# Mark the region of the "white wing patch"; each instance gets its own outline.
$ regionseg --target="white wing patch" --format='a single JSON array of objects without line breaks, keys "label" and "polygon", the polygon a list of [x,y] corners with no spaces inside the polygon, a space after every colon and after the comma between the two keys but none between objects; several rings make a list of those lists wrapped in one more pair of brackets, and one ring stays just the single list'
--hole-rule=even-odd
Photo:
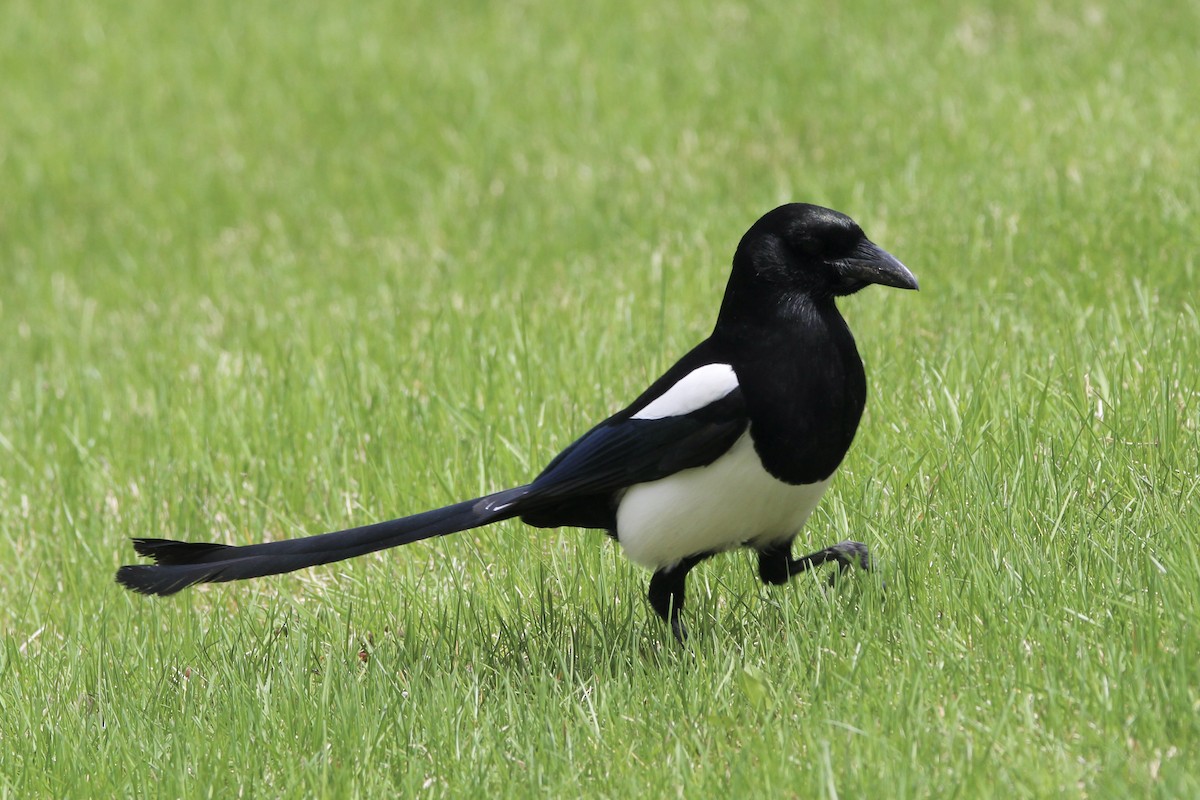
[{"label": "white wing patch", "polygon": [[728,364],[713,363],[703,366],[691,372],[634,415],[632,419],[650,420],[685,415],[704,407],[724,397],[738,387],[738,380],[732,367]]}]

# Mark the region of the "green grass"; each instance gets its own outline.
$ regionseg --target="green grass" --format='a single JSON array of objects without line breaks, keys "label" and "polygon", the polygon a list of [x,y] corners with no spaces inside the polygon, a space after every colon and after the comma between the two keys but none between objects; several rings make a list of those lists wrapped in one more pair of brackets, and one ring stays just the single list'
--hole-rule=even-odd
[{"label": "green grass", "polygon": [[[10,0],[0,6],[0,765],[0,797],[413,796],[1200,797],[1200,317],[1197,312],[1200,13],[1195,3],[795,3],[561,4],[75,3]],[[818,546],[851,536],[869,542],[883,569],[825,592],[818,577],[764,590],[744,553],[713,560],[694,572],[689,610],[693,650],[678,650],[643,600],[646,577],[599,534],[503,525],[291,576],[202,588],[164,602],[128,594],[111,581],[135,534],[247,543],[387,519],[525,480],[590,423],[620,407],[712,325],[734,243],[757,215],[788,199],[843,209],[921,277],[921,294],[874,290],[843,302],[872,381],[869,408],[852,453],[800,541]]]}]

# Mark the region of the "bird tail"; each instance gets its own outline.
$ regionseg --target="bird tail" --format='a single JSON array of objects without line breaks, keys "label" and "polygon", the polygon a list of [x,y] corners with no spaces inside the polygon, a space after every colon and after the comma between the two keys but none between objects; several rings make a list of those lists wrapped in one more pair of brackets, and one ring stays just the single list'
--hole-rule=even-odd
[{"label": "bird tail", "polygon": [[234,581],[284,573],[341,560],[438,536],[446,535],[514,517],[521,513],[518,500],[528,494],[528,487],[520,487],[398,519],[340,531],[293,539],[242,546],[185,542],[153,538],[133,538],[135,552],[156,562],[152,565],[130,565],[119,567],[116,581],[134,592],[164,596],[170,595],[197,583]]}]

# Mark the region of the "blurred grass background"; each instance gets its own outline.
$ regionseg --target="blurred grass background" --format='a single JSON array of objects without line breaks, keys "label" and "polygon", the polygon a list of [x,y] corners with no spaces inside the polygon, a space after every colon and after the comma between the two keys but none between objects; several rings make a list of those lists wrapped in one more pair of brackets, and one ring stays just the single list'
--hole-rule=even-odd
[{"label": "blurred grass background", "polygon": [[[3,796],[704,795],[750,791],[802,797],[1195,796],[1200,720],[1200,573],[1196,262],[1200,7],[1196,4],[779,2],[545,4],[91,3],[8,1],[0,7],[0,792]],[[768,592],[739,554],[698,569],[689,608],[695,652],[679,652],[644,603],[645,577],[596,533],[535,532],[513,523],[280,579],[204,588],[163,603],[125,594],[111,580],[136,534],[244,543],[363,524],[521,482],[594,421],[622,406],[712,325],[734,244],[759,213],[797,199],[846,211],[921,277],[919,296],[873,290],[842,303],[868,367],[873,394],[854,450],[802,539],[818,546],[850,536],[870,542],[884,570],[828,594],[814,581]]]}]

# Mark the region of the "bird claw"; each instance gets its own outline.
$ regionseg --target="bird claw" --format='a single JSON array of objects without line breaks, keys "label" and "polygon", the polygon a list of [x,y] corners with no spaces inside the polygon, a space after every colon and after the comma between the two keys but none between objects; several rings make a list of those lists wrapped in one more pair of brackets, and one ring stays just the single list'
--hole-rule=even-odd
[{"label": "bird claw", "polygon": [[869,551],[866,545],[860,542],[847,540],[834,545],[830,549],[843,570],[850,568],[856,560],[859,567],[866,571],[870,571],[872,567]]},{"label": "bird claw", "polygon": [[867,546],[860,542],[847,540],[831,546],[828,550],[833,559],[837,562],[839,568],[830,575],[829,586],[835,585],[839,577],[856,565],[865,571],[872,571],[872,563]]}]

